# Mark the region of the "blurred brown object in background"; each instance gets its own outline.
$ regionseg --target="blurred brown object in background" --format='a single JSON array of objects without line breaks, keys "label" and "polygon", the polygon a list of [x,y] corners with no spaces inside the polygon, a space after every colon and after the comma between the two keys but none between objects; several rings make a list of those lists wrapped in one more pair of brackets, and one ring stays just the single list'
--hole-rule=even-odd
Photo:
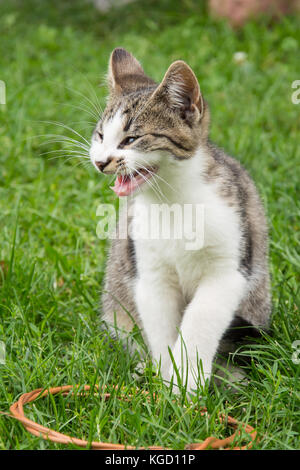
[{"label": "blurred brown object in background", "polygon": [[284,14],[292,13],[293,11],[300,10],[300,0],[221,0],[209,0],[210,10],[216,16],[227,18],[233,27],[238,27],[243,25],[248,19],[252,18],[261,13],[266,13],[277,18]]}]

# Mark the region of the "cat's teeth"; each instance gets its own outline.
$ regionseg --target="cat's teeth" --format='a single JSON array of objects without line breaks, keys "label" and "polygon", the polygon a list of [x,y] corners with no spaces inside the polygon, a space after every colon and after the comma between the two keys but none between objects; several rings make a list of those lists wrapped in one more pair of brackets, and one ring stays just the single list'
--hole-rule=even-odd
[{"label": "cat's teeth", "polygon": [[110,188],[119,196],[127,196],[131,194],[139,187],[143,184],[149,179],[153,176],[153,169],[144,169],[144,168],[136,171],[131,174],[123,175],[118,175],[115,181],[114,186]]}]

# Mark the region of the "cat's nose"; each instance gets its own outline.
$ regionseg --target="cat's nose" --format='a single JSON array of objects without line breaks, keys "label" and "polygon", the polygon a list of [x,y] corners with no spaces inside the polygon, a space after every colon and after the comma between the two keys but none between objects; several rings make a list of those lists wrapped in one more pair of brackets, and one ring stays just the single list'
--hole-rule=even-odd
[{"label": "cat's nose", "polygon": [[114,157],[108,157],[106,161],[102,162],[103,161],[95,161],[95,163],[98,169],[102,172],[106,174],[112,174],[116,172],[117,167],[120,160]]}]

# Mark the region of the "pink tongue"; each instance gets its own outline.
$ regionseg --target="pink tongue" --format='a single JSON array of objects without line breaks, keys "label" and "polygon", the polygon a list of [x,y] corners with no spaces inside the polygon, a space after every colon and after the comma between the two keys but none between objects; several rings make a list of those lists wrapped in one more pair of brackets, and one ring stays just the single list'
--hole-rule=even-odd
[{"label": "pink tongue", "polygon": [[121,196],[127,196],[131,194],[139,185],[137,180],[135,179],[137,178],[131,178],[124,176],[118,176],[115,181],[114,186],[110,188],[120,197]]}]

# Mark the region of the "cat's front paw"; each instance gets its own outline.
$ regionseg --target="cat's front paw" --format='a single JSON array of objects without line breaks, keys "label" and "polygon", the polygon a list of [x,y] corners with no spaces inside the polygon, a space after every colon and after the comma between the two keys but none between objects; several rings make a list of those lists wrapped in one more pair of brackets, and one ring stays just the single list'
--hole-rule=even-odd
[{"label": "cat's front paw", "polygon": [[169,381],[173,381],[173,391],[176,393],[180,393],[181,388],[186,389],[187,393],[194,394],[201,388],[201,395],[206,384],[206,383],[210,381],[211,374],[210,370],[205,371],[201,371],[190,366],[190,370],[185,371],[178,368],[175,371],[172,364],[168,372]]}]

